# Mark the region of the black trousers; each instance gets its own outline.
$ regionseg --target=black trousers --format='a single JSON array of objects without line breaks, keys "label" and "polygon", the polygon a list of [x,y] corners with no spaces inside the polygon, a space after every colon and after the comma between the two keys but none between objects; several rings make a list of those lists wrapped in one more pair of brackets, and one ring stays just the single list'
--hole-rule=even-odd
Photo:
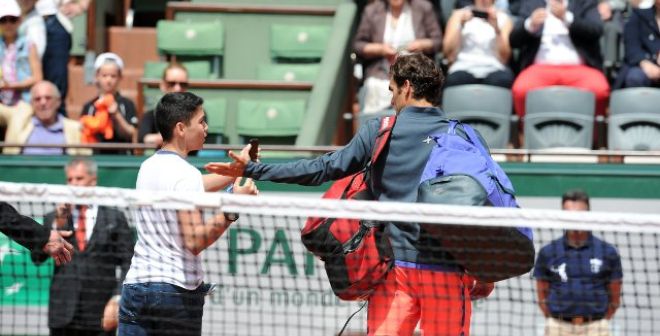
[{"label": "black trousers", "polygon": [[43,75],[45,80],[52,82],[59,89],[61,96],[61,104],[58,112],[63,115],[66,115],[65,108],[65,100],[68,89],[68,64],[72,42],[71,34],[64,28],[55,15],[45,16],[46,30],[46,48],[42,60]]},{"label": "black trousers", "polygon": [[477,78],[468,72],[464,71],[457,71],[447,75],[444,87],[472,84],[478,84],[491,85],[510,89],[514,80],[514,76],[512,71],[508,69],[496,71],[489,74],[484,78]]}]

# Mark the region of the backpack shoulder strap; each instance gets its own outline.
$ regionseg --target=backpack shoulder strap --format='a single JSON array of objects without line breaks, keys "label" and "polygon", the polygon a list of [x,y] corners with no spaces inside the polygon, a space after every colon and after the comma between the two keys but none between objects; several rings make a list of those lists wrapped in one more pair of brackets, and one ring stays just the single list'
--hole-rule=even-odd
[{"label": "backpack shoulder strap", "polygon": [[376,137],[375,144],[372,153],[370,165],[374,165],[382,151],[389,139],[396,120],[396,116],[394,115],[392,116],[388,116],[381,119],[381,124],[378,133]]}]

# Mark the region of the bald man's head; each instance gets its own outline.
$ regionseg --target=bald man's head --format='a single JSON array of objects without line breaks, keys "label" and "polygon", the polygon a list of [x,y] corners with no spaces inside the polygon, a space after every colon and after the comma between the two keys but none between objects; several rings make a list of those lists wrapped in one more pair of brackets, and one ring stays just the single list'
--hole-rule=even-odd
[{"label": "bald man's head", "polygon": [[48,81],[40,81],[33,85],[31,89],[31,103],[35,116],[45,125],[52,125],[57,119],[57,111],[61,102],[61,96],[59,91],[55,85]]}]

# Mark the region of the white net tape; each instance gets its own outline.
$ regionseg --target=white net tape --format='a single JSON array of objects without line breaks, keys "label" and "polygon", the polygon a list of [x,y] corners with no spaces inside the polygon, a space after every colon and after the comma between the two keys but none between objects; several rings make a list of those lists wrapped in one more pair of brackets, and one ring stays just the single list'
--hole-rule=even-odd
[{"label": "white net tape", "polygon": [[580,212],[553,210],[455,206],[434,204],[418,204],[390,202],[350,201],[295,197],[257,196],[258,197],[218,193],[150,192],[127,189],[101,187],[87,188],[56,185],[0,182],[0,201],[31,202],[38,200],[47,200],[54,203],[88,202],[94,204],[127,208],[147,205],[165,209],[218,208],[222,211],[281,217],[307,217],[356,218],[383,221],[394,221],[485,226],[524,227],[551,229],[556,228],[619,232],[656,233],[660,232],[660,215],[607,212]]}]

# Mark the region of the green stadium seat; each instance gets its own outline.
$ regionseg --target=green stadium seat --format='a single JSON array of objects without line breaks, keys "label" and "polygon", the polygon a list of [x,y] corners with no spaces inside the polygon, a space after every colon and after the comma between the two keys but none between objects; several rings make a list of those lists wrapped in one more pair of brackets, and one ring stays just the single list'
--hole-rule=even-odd
[{"label": "green stadium seat", "polygon": [[[214,97],[212,98],[205,98],[203,105],[206,113],[208,126],[208,135],[206,139],[206,144],[219,144],[224,143],[227,104],[226,99]],[[225,157],[226,155],[225,151],[221,150],[214,150],[205,149],[198,151],[197,156],[204,157]]]},{"label": "green stadium seat", "polygon": [[212,57],[213,61],[212,71],[216,76],[220,76],[220,63],[221,57],[224,53],[224,30],[221,21],[201,22],[175,21],[162,20],[157,23],[157,43],[159,52],[169,55],[175,55],[179,61],[193,59],[197,60]]},{"label": "green stadium seat", "polygon": [[262,143],[292,143],[299,132],[303,119],[305,111],[305,100],[239,100],[238,105],[237,130],[240,135],[244,137],[259,137]]},{"label": "green stadium seat", "polygon": [[73,25],[73,31],[71,34],[71,41],[72,41],[70,53],[71,56],[84,56],[87,49],[87,14],[88,13],[84,12],[80,15],[76,16],[71,20]]},{"label": "green stadium seat", "polygon": [[263,64],[258,67],[257,78],[261,80],[274,80],[290,82],[291,81],[308,81],[312,82],[316,80],[320,68],[320,64]]},{"label": "green stadium seat", "polygon": [[[206,61],[189,61],[180,63],[187,69],[189,78],[192,79],[209,79],[212,75],[210,63]],[[149,61],[145,62],[143,78],[156,79],[161,79],[164,71],[168,64],[167,62],[153,62]]]},{"label": "green stadium seat", "polygon": [[298,62],[319,62],[323,56],[326,49],[331,32],[331,27],[322,25],[293,25],[273,24],[271,27],[271,56],[277,60],[292,60]]},{"label": "green stadium seat", "polygon": [[225,133],[226,116],[227,104],[226,99],[214,97],[215,98],[210,98],[204,99],[204,103],[203,105],[207,116],[208,130],[208,134],[221,135]]}]

